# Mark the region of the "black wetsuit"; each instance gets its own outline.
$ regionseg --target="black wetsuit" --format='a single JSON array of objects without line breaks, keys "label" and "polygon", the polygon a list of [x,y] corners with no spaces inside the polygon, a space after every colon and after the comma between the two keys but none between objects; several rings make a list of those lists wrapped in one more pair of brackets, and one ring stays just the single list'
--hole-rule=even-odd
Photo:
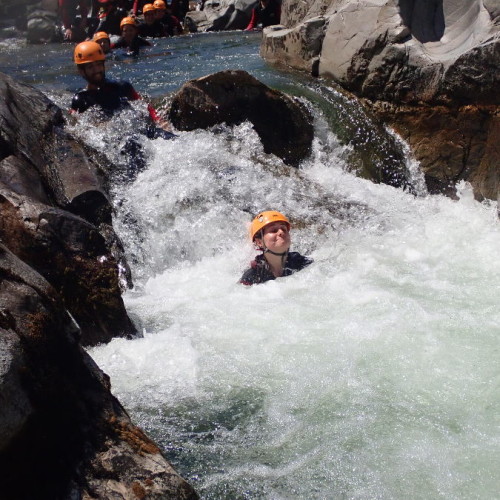
[{"label": "black wetsuit", "polygon": [[93,90],[84,89],[76,93],[72,99],[71,110],[82,113],[94,105],[99,105],[106,113],[112,113],[128,105],[128,101],[140,99],[140,97],[131,84],[126,81],[116,81],[105,79],[103,84],[97,89]]},{"label": "black wetsuit", "polygon": [[[140,100],[140,96],[129,82],[125,81],[114,81],[105,79],[102,85],[97,90],[91,90],[85,89],[78,92],[73,96],[71,107],[72,111],[82,113],[94,106],[99,106],[102,111],[110,116],[115,112],[130,106],[129,101]],[[161,138],[168,139],[175,137],[175,135],[156,126],[150,110],[150,120],[144,122],[144,126],[137,130],[137,133],[128,138],[121,152],[126,158],[126,170],[125,174],[127,178],[133,179],[137,173],[143,170],[146,166],[146,158],[140,143],[140,133],[151,139]],[[156,112],[151,108],[154,114]]]},{"label": "black wetsuit", "polygon": [[128,52],[134,55],[138,55],[141,47],[153,45],[150,42],[139,36],[135,36],[130,45],[129,46],[123,37],[119,38],[116,43],[111,44],[111,48],[114,49],[119,48],[123,48],[128,49]]},{"label": "black wetsuit", "polygon": [[166,37],[167,35],[164,25],[158,21],[156,21],[151,24],[143,23],[138,26],[138,32],[141,37],[150,37],[154,38],[159,37]]},{"label": "black wetsuit", "polygon": [[[245,271],[243,275],[240,279],[240,283],[247,285],[257,284],[276,279],[272,273],[267,262],[263,254],[257,256],[254,261],[251,262],[251,267]],[[282,276],[288,276],[302,269],[312,263],[314,261],[307,257],[303,256],[297,252],[289,252],[286,259]]]}]

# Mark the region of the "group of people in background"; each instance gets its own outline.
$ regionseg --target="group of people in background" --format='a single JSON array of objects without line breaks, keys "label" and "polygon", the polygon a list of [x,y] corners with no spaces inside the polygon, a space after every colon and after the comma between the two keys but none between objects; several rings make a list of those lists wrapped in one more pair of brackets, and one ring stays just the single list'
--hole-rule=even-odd
[{"label": "group of people in background", "polygon": [[[58,41],[79,42],[91,39],[96,33],[105,32],[109,36],[121,37],[127,40],[134,38],[131,34],[123,31],[137,30],[136,36],[144,38],[156,38],[180,35],[188,31],[184,23],[185,15],[192,10],[202,10],[205,4],[204,0],[41,0],[39,4],[33,5],[27,15],[28,43],[40,43]],[[279,24],[281,13],[281,0],[256,0],[251,12],[251,18],[244,30],[248,31],[271,25]],[[135,24],[130,23],[130,19],[135,19]],[[129,19],[124,24],[123,19]],[[136,41],[134,47],[140,42]]]}]

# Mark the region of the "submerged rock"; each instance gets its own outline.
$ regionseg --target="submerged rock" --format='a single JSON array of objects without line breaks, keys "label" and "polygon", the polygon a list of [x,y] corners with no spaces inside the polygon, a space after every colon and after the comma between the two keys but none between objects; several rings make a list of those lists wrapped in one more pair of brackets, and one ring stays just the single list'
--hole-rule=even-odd
[{"label": "submerged rock", "polygon": [[[496,198],[499,183],[492,181],[485,190],[483,179],[496,177],[490,171],[500,159],[497,149],[484,145],[484,156],[469,153],[481,147],[475,138],[470,144],[466,139],[475,128],[488,145],[494,142],[500,95],[498,89],[500,82],[500,10],[496,1],[470,0],[436,0],[421,2],[414,0],[363,0],[356,2],[345,0],[283,0],[282,29],[265,29],[261,53],[268,62],[287,65],[324,77],[329,77],[357,95],[377,104],[371,107],[388,124],[400,132],[409,140],[416,158],[424,163],[428,186],[432,190],[451,192],[450,185],[458,180],[468,180],[473,184],[477,198],[484,196]],[[439,114],[455,119],[442,121],[442,129],[435,120]],[[451,146],[452,152],[443,151],[442,144]],[[461,125],[468,120],[475,120],[465,129]],[[476,107],[477,112],[473,114],[468,106]],[[451,123],[455,123],[457,132],[453,133]],[[418,119],[407,119],[412,112]]]},{"label": "submerged rock", "polygon": [[274,154],[283,159],[285,163],[296,166],[310,154],[314,135],[311,116],[307,109],[298,101],[278,91],[269,88],[245,71],[224,71],[186,82],[174,98],[170,110],[170,119],[173,125],[180,130],[193,130],[199,128],[206,128],[222,123],[230,125],[239,124],[246,120],[250,121],[261,138],[265,152]]}]

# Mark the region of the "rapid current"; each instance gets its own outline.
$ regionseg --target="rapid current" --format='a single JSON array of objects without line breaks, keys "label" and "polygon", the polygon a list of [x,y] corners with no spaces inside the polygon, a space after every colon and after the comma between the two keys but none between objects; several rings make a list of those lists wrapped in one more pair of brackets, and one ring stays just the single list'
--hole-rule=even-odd
[{"label": "rapid current", "polygon": [[[223,69],[245,69],[265,83],[298,96],[315,96],[316,102],[304,99],[313,111],[316,134],[313,153],[298,170],[288,169],[279,159],[266,154],[250,124],[180,133],[175,141],[143,139],[148,165],[135,181],[116,185],[113,193],[116,205],[115,227],[125,245],[136,286],[123,296],[128,310],[143,331],[143,338],[132,340],[116,339],[89,352],[111,379],[113,391],[136,422],[161,446],[170,462],[207,499],[500,499],[500,349],[500,229],[496,203],[474,201],[469,185],[458,185],[459,200],[427,195],[418,166],[408,158],[415,194],[355,177],[346,169],[347,146],[341,144],[328,119],[331,108],[354,120],[353,106],[327,83],[269,68],[258,56],[260,35],[239,32],[190,36],[160,41],[138,60],[120,59],[108,62],[108,76],[130,80],[138,91],[155,99],[171,94],[187,80]],[[254,254],[247,237],[247,225],[257,211],[272,208],[285,212],[292,220],[292,249],[313,257],[315,264],[287,278],[248,288],[236,283]],[[83,83],[73,67],[69,45],[25,46],[22,41],[0,41],[0,70],[39,88],[66,110],[72,95]],[[84,116],[68,127],[104,152],[131,126],[124,115],[106,127],[95,127]]]}]

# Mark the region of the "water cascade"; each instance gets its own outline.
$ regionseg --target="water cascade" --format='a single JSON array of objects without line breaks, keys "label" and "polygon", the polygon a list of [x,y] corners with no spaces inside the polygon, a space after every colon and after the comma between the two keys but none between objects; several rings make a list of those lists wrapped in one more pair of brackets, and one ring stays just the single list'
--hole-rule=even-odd
[{"label": "water cascade", "polygon": [[[362,179],[349,172],[348,151],[331,128],[326,110],[314,107],[316,135],[313,154],[297,171],[264,153],[259,139],[249,124],[180,133],[176,141],[144,140],[147,168],[133,181],[117,183],[113,190],[116,203],[115,227],[124,241],[136,286],[125,294],[126,306],[141,327],[144,337],[132,340],[117,339],[90,352],[111,379],[113,391],[133,417],[161,446],[172,463],[206,499],[406,498],[489,499],[498,497],[500,465],[498,339],[500,284],[500,233],[496,203],[476,203],[467,184],[459,187],[459,200],[426,195],[417,167],[408,159],[415,194]],[[316,263],[290,277],[250,288],[236,282],[254,254],[245,232],[253,214],[266,207],[281,210],[292,218],[292,248],[313,257]],[[291,85],[292,76],[274,73],[249,56],[250,69],[241,64],[259,39],[238,34],[221,34],[167,42],[184,80],[201,75],[198,61],[203,46],[210,73],[223,51],[227,68],[234,61],[270,84]],[[146,81],[150,95],[166,94],[165,70],[146,71],[148,58],[129,65],[142,76],[133,82],[138,86]],[[71,125],[95,147],[104,150],[118,128],[116,122],[90,133],[86,122]],[[52,85],[52,96],[65,104],[74,85],[68,70],[62,83]],[[297,79],[296,93],[307,94],[315,90]]]}]

